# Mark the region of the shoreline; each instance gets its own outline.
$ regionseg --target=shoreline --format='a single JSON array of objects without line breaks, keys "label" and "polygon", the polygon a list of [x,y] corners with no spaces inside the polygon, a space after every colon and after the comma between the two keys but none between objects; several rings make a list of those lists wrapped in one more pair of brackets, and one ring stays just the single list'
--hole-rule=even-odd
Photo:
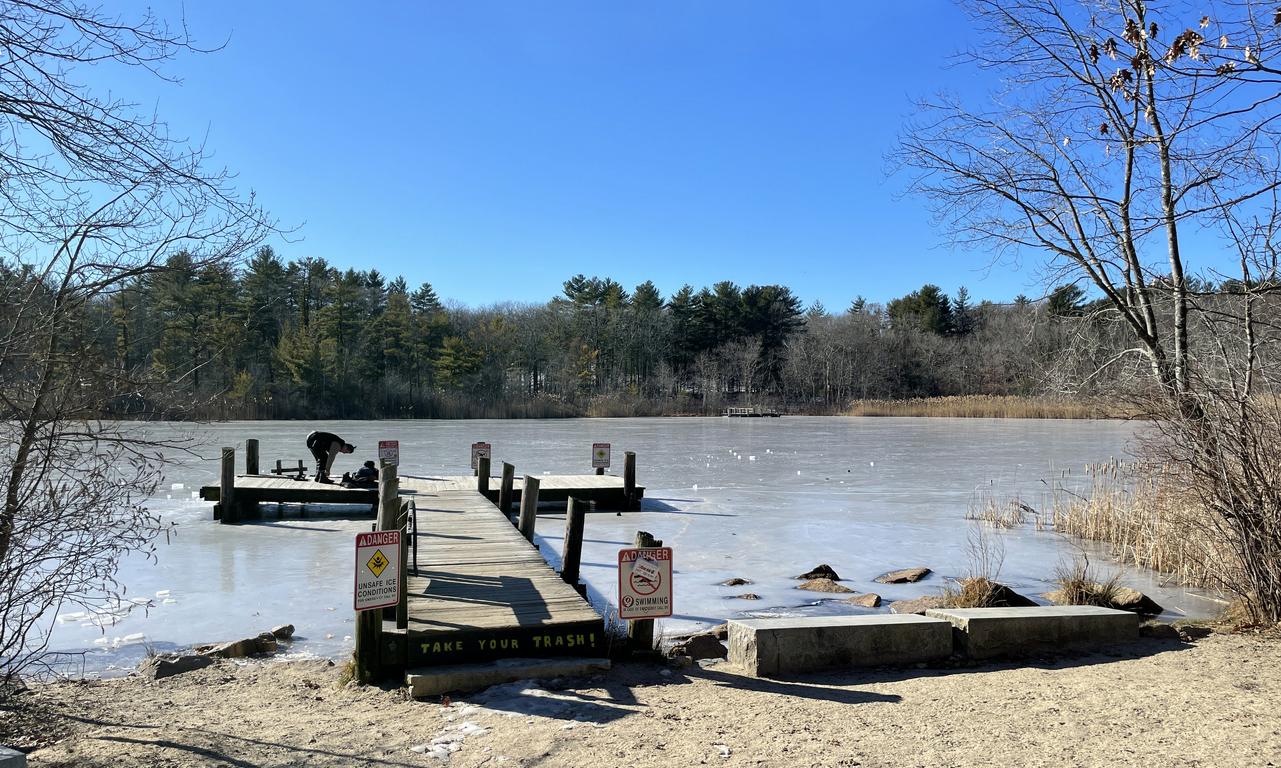
[{"label": "shoreline", "polygon": [[167,766],[183,768],[212,765],[308,766],[664,766],[696,764],[845,766],[1146,765],[1258,765],[1262,756],[1281,753],[1281,716],[1272,704],[1280,694],[1281,639],[1272,634],[1214,634],[1191,641],[1150,638],[1100,654],[1037,656],[1020,663],[843,671],[776,681],[744,676],[725,663],[687,666],[623,663],[594,678],[507,684],[472,694],[414,702],[400,688],[341,685],[341,666],[324,661],[230,662],[154,682],[137,677],[41,685],[24,697],[29,719],[5,717],[6,732],[15,724],[44,725],[43,737],[31,730],[18,747],[41,746],[28,756],[31,766]]}]

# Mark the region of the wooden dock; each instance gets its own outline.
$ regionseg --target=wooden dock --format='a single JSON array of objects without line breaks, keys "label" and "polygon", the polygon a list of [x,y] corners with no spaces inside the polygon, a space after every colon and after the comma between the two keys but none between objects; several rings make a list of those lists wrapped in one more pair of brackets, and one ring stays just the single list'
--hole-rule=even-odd
[{"label": "wooden dock", "polygon": [[448,489],[414,494],[419,534],[417,570],[410,568],[407,586],[408,628],[397,629],[394,621],[382,622],[382,658],[385,671],[500,659],[564,656],[601,657],[607,652],[603,621],[590,605],[545,562],[537,548],[525,539],[485,496],[474,490]]},{"label": "wooden dock", "polygon": [[[234,520],[259,518],[258,505],[262,503],[369,505],[371,518],[378,496],[376,488],[346,488],[337,484],[327,484],[272,475],[236,475],[234,479],[234,496],[237,509]],[[612,475],[548,475],[539,477],[540,487],[537,501],[563,504],[571,497],[594,502],[599,510],[619,510],[627,508],[623,478]],[[450,476],[428,477],[400,476],[400,496],[411,499],[448,492],[477,492],[478,478],[474,476]],[[199,492],[201,500],[221,502],[220,485],[203,486]],[[498,499],[500,478],[492,477],[484,497],[494,502]],[[520,503],[524,484],[522,476],[513,480],[512,503]],[[643,498],[644,486],[636,486],[634,494],[637,503]],[[215,509],[215,519],[222,519],[222,510],[219,504]]]}]

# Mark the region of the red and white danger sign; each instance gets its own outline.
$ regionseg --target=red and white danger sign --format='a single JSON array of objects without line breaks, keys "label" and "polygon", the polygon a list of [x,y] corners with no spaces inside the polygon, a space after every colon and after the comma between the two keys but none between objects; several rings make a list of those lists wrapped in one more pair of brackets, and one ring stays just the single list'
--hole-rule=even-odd
[{"label": "red and white danger sign", "polygon": [[632,548],[619,550],[618,557],[619,595],[618,610],[621,619],[648,619],[672,616],[672,549],[668,547],[652,548]]},{"label": "red and white danger sign", "polygon": [[481,456],[488,458],[491,456],[491,445],[487,442],[477,442],[472,444],[471,449],[471,468],[474,470],[478,468],[478,460]]},{"label": "red and white danger sign", "polygon": [[394,530],[363,533],[357,534],[356,543],[354,609],[360,611],[397,605],[400,581],[399,564],[400,559],[401,531]]},{"label": "red and white danger sign", "polygon": [[610,467],[611,451],[611,443],[593,443],[592,454],[592,464],[593,468],[606,468]]}]

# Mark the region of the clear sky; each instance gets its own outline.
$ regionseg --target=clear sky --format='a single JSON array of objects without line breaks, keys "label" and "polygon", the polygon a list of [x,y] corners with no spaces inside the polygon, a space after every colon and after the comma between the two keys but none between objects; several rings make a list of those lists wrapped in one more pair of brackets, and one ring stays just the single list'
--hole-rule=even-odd
[{"label": "clear sky", "polygon": [[[885,158],[915,97],[975,86],[970,73],[947,68],[947,58],[966,44],[970,25],[954,4],[940,0],[900,2],[560,2],[221,2],[186,4],[185,21],[200,43],[227,46],[214,54],[182,57],[168,67],[181,86],[103,70],[92,84],[156,109],[178,134],[202,138],[283,224],[300,226],[293,243],[273,242],[283,258],[322,257],[332,263],[433,284],[441,296],[472,305],[549,299],[575,273],[613,277],[628,288],[651,278],[666,296],[687,282],[699,287],[720,280],[789,285],[803,300],[841,311],[856,294],[881,302],[933,281],[950,293],[964,284],[974,297],[1007,300],[1017,293],[1040,294],[1034,259],[1022,270],[989,267],[985,254],[951,249],[921,200],[901,196],[902,179],[888,176]],[[161,15],[179,20],[184,6],[165,0],[153,4]]]}]

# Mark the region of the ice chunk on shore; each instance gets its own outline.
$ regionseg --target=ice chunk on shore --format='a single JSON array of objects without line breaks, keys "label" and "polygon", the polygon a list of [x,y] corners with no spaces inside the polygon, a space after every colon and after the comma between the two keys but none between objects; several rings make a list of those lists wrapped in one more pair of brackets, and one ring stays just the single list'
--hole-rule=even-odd
[{"label": "ice chunk on shore", "polygon": [[165,598],[171,596],[171,590],[165,589],[167,590],[160,590],[155,593],[155,597],[160,598]]}]

